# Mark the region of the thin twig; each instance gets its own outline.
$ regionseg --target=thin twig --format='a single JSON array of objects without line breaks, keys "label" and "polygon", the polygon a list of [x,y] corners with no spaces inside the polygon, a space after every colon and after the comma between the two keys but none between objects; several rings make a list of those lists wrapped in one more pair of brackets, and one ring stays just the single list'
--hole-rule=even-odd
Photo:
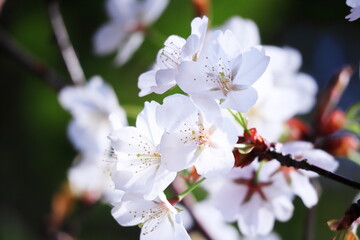
[{"label": "thin twig", "polygon": [[275,159],[281,163],[281,165],[289,167],[294,167],[298,169],[302,169],[312,171],[317,173],[320,175],[328,178],[343,184],[354,188],[360,190],[360,183],[347,178],[326,170],[317,166],[310,164],[306,159],[299,161],[296,160],[291,157],[291,155],[284,155],[280,153],[270,150],[258,155],[260,155],[265,158],[270,159]]},{"label": "thin twig", "polygon": [[65,86],[65,80],[52,69],[50,68],[44,63],[40,61],[34,57],[27,51],[16,42],[12,37],[7,34],[4,30],[0,29],[0,49],[7,54],[7,55],[15,60],[29,71],[37,76],[47,84],[51,86],[54,90],[58,92],[61,88]]},{"label": "thin twig", "polygon": [[[181,202],[188,211],[194,222],[196,229],[202,234],[204,238],[208,240],[212,240],[213,239],[194,213],[193,211],[193,207],[196,202],[196,201],[192,193],[189,193]],[[180,178],[176,178],[171,185],[172,188],[175,194],[179,194],[183,192],[183,191],[187,189],[187,187],[184,181],[183,180],[182,182]]]},{"label": "thin twig", "polygon": [[72,45],[67,32],[60,10],[59,4],[57,1],[49,0],[45,0],[46,4],[47,2],[48,13],[51,23],[54,35],[56,39],[57,45],[62,55],[65,64],[71,78],[75,85],[80,85],[85,83],[85,76],[82,68]]}]

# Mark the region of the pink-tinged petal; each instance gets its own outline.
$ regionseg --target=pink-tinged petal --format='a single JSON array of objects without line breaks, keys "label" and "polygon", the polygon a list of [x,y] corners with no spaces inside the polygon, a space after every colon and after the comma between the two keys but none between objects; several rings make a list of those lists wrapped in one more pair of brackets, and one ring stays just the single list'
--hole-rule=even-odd
[{"label": "pink-tinged petal", "polygon": [[116,64],[120,66],[124,64],[129,61],[129,60],[133,55],[138,48],[140,47],[144,40],[144,34],[141,32],[134,32],[125,39],[121,44],[121,46],[119,46],[119,50],[115,58],[115,60]]},{"label": "pink-tinged petal", "polygon": [[120,44],[126,36],[127,33],[126,33],[124,28],[123,25],[116,22],[109,22],[101,27],[95,34],[93,40],[94,50],[96,54],[106,54],[110,53],[114,51],[118,48]]},{"label": "pink-tinged petal", "polygon": [[252,50],[247,51],[242,54],[242,61],[240,67],[234,80],[233,79],[234,84],[242,86],[250,86],[257,80],[258,80],[265,71],[269,63],[270,59],[269,57],[265,55],[265,52],[263,48],[259,47],[255,48],[254,47],[250,49]]},{"label": "pink-tinged petal", "polygon": [[142,97],[147,95],[153,92],[153,90],[152,88],[157,86],[155,79],[156,73],[158,71],[154,70],[150,70],[140,75],[138,81],[138,87],[141,91],[140,90],[139,96]]},{"label": "pink-tinged petal", "polygon": [[194,164],[198,155],[198,149],[196,144],[190,142],[186,142],[183,134],[178,134],[174,133],[170,134],[165,133],[162,138],[160,145],[160,150],[164,167],[170,171],[179,171],[188,168]]},{"label": "pink-tinged petal", "polygon": [[199,156],[194,165],[196,168],[198,173],[203,176],[209,178],[220,176],[230,172],[230,171],[234,165],[234,157],[231,151],[227,152],[222,149],[213,148],[209,147],[205,147]]},{"label": "pink-tinged petal", "polygon": [[257,97],[257,93],[255,89],[251,87],[249,87],[249,88],[237,90],[230,91],[225,99],[225,100],[219,105],[224,108],[229,108],[235,110],[239,112],[246,112],[256,103]]},{"label": "pink-tinged petal", "polygon": [[295,194],[299,196],[302,200],[305,206],[309,208],[310,208],[317,204],[318,200],[317,192],[316,191],[314,187],[311,183],[308,176],[302,174],[296,171],[292,171],[290,174],[291,178],[291,186]]},{"label": "pink-tinged petal", "polygon": [[176,85],[175,76],[177,72],[176,70],[172,69],[161,69],[157,71],[155,77],[156,82],[156,86],[152,87],[152,91],[158,94],[162,94],[168,90],[172,88]]}]

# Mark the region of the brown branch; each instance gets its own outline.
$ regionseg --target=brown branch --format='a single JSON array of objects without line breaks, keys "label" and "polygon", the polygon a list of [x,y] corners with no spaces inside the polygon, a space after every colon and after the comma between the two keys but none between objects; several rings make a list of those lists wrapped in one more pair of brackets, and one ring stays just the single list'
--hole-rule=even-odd
[{"label": "brown branch", "polygon": [[69,38],[62,16],[60,10],[58,1],[49,0],[45,0],[47,5],[48,13],[52,27],[53,32],[56,39],[57,45],[62,55],[63,60],[70,76],[75,85],[80,85],[85,83],[85,76],[82,68]]},{"label": "brown branch", "polygon": [[360,190],[360,183],[347,178],[326,170],[317,166],[311,164],[305,159],[298,161],[292,158],[291,155],[284,155],[275,151],[271,150],[269,150],[265,152],[258,155],[260,156],[269,159],[275,159],[281,163],[281,165],[289,167],[293,167],[298,169],[302,169],[315,172],[322,176],[326,177],[333,180],[343,184],[354,188]]},{"label": "brown branch", "polygon": [[[193,207],[196,202],[196,200],[193,195],[192,193],[189,193],[181,202],[188,211],[194,222],[196,229],[202,234],[204,238],[208,240],[212,240],[214,238],[212,238],[194,213],[193,211]],[[171,185],[171,187],[173,191],[176,195],[178,195],[188,188],[183,180],[182,182],[178,176],[173,182]]]},{"label": "brown branch", "polygon": [[16,42],[12,37],[7,34],[4,30],[0,29],[0,49],[10,57],[17,61],[21,65],[29,71],[40,78],[44,82],[49,85],[57,92],[64,86],[66,81],[60,76],[52,69],[50,68],[44,63],[40,61],[34,57],[27,51]]}]

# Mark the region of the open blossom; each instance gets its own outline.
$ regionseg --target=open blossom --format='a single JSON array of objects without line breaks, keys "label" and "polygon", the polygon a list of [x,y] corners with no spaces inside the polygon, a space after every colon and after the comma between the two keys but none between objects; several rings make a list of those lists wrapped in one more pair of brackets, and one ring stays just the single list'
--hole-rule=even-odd
[{"label": "open blossom", "polygon": [[115,190],[110,177],[111,173],[112,163],[106,161],[105,153],[110,147],[110,141],[106,138],[110,132],[122,126],[127,124],[125,111],[120,107],[113,89],[108,85],[99,77],[93,77],[86,85],[67,87],[62,90],[59,95],[59,100],[63,107],[69,111],[73,115],[73,119],[70,124],[68,130],[69,137],[76,149],[80,151],[80,155],[75,160],[74,165],[69,169],[68,176],[71,190],[75,195],[83,197],[90,201],[94,201],[101,197],[107,202],[111,202],[115,199],[119,199],[122,195],[121,191]]},{"label": "open blossom", "polygon": [[[311,76],[304,73],[299,72],[302,60],[301,55],[298,51],[292,48],[288,47],[264,46],[266,53],[271,59],[267,68],[262,76],[252,85],[258,93],[258,99],[256,103],[246,114],[249,123],[249,127],[256,127],[259,132],[263,136],[270,141],[276,141],[280,137],[284,130],[285,122],[297,114],[303,114],[309,112],[315,103],[317,88],[315,81]],[[228,29],[232,31],[239,42],[242,49],[248,49],[253,46],[260,44],[259,30],[253,21],[237,17],[233,17],[223,25],[221,29]]]},{"label": "open blossom", "polygon": [[156,63],[153,67],[153,69],[140,75],[138,85],[141,90],[138,96],[144,96],[153,92],[161,94],[168,90],[176,85],[175,77],[177,73],[177,69],[182,61],[196,61],[203,47],[206,37],[208,18],[205,16],[201,18],[197,17],[191,23],[191,35],[185,40],[184,38],[174,35],[171,36],[165,41],[164,46],[158,53]]},{"label": "open blossom", "polygon": [[[275,170],[274,178],[283,178],[288,184],[291,188],[294,193],[300,197],[305,205],[309,208],[313,207],[318,202],[318,198],[317,193],[314,187],[310,182],[310,178],[318,176],[316,173],[309,171],[298,169],[291,167],[282,166],[277,162],[275,160],[273,166]],[[299,160],[307,159],[309,163],[317,166],[329,171],[335,171],[338,166],[338,162],[334,159],[335,158],[324,151],[319,149],[315,149],[311,143],[308,142],[298,141],[293,142],[285,143],[280,150],[284,154],[290,154],[294,159]]]},{"label": "open blossom", "polygon": [[158,109],[159,122],[164,126],[165,132],[161,140],[160,149],[165,167],[171,171],[179,171],[190,167],[195,166],[198,173],[207,177],[211,177],[229,172],[234,164],[234,158],[232,150],[237,140],[236,132],[231,122],[224,118],[217,104],[209,99],[198,98],[195,102],[185,95],[176,94],[165,98],[162,107]]},{"label": "open blossom", "polygon": [[112,161],[105,161],[103,155],[98,155],[86,154],[84,155],[80,155],[75,159],[74,164],[68,171],[68,177],[70,185],[71,190],[74,195],[81,198],[87,202],[94,202],[101,198],[107,203],[111,203],[120,200],[124,193],[123,191],[115,189],[114,184],[110,176],[112,171],[113,165]]},{"label": "open blossom", "polygon": [[347,0],[346,3],[348,6],[352,7],[351,12],[350,14],[346,16],[346,19],[349,19],[349,21],[354,21],[360,18],[360,0]]},{"label": "open blossom", "polygon": [[66,87],[59,93],[59,100],[62,106],[72,114],[73,118],[69,126],[68,131],[69,137],[76,149],[83,153],[91,153],[103,155],[104,151],[108,149],[110,145],[110,141],[107,139],[107,135],[112,131],[127,124],[126,113],[119,104],[115,93],[112,88],[108,85],[99,77],[93,77],[86,85]]},{"label": "open blossom", "polygon": [[270,233],[273,228],[275,219],[282,221],[288,221],[292,215],[294,208],[292,204],[292,193],[286,182],[281,179],[274,179],[271,177],[273,160],[262,165],[260,170],[258,162],[254,162],[243,168],[235,168],[225,178],[217,179],[215,184],[210,183],[207,187],[210,192],[210,197],[216,208],[220,210],[226,220],[231,222],[236,220],[239,228],[242,233],[247,236],[266,235]]},{"label": "open blossom", "polygon": [[164,191],[167,186],[173,181],[176,176],[176,172],[168,171],[164,166],[164,162],[159,146],[164,129],[158,125],[156,117],[156,110],[160,105],[155,102],[146,102],[144,109],[137,117],[136,127],[124,127],[110,134],[111,145],[117,156],[116,167],[113,173],[113,178],[116,188],[127,192],[131,192],[143,195],[148,199],[153,199],[158,196],[160,192]]},{"label": "open blossom", "polygon": [[220,106],[224,108],[229,108],[241,112],[246,112],[254,105],[257,99],[257,94],[255,90],[251,85],[263,74],[269,62],[269,57],[266,56],[264,49],[260,47],[252,48],[244,52],[241,51],[240,44],[232,32],[228,30],[223,32],[219,30],[212,33],[211,39],[206,47],[206,51],[204,50],[200,55],[197,62],[189,61],[182,62],[178,68],[179,73],[177,74],[176,79],[179,86],[183,91],[191,95],[205,95],[216,100],[220,100]]},{"label": "open blossom", "polygon": [[94,49],[97,54],[108,54],[115,51],[118,51],[116,58],[116,63],[120,65],[126,63],[140,46],[144,39],[144,33],[148,25],[152,24],[161,14],[163,12],[169,1],[167,0],[146,0],[142,1],[132,0],[107,0],[106,7],[110,20],[110,21],[102,26],[97,32],[94,37]]},{"label": "open blossom", "polygon": [[161,193],[158,198],[152,201],[145,200],[138,197],[126,194],[120,202],[113,204],[112,214],[119,224],[123,226],[132,226],[137,225],[141,226],[140,240],[156,240],[161,239],[184,240],[191,240],[183,225],[179,214],[175,208],[170,204],[163,193]]}]

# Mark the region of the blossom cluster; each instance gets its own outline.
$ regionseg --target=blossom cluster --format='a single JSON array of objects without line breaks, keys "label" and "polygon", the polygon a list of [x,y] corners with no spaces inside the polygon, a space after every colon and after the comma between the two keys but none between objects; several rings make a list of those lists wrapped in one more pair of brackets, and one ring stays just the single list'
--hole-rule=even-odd
[{"label": "blossom cluster", "polygon": [[[162,104],[153,101],[144,103],[144,107],[137,117],[135,126],[127,126],[125,111],[120,106],[112,89],[99,77],[94,77],[86,85],[64,88],[58,97],[64,108],[70,111],[74,118],[69,127],[69,136],[76,149],[80,152],[76,162],[69,172],[69,182],[74,193],[91,201],[102,199],[113,206],[112,215],[121,226],[141,226],[140,239],[191,239],[182,221],[182,211],[178,204],[195,187],[201,186],[208,194],[206,199],[192,207],[193,215],[211,234],[215,239],[241,239],[239,233],[230,223],[236,222],[241,234],[247,237],[271,236],[267,239],[280,239],[272,230],[276,221],[289,221],[294,209],[292,202],[295,196],[300,197],[306,207],[311,208],[318,203],[318,194],[311,180],[319,175],[312,172],[284,166],[275,160],[252,156],[239,164],[237,155],[247,156],[254,147],[246,141],[247,137],[260,139],[265,149],[286,134],[288,121],[296,115],[308,113],[314,105],[317,88],[314,80],[310,75],[300,72],[301,56],[297,50],[289,47],[262,46],[257,26],[250,20],[234,17],[218,28],[209,28],[209,19],[205,16],[193,19],[191,23],[191,34],[186,38],[174,35],[168,37],[156,57],[156,61],[152,68],[139,76],[138,85],[141,97],[152,93],[161,94],[176,86],[183,92],[165,97]],[[107,7],[112,20],[101,28],[95,36],[95,48],[98,53],[107,53],[116,50],[121,46],[117,58],[119,64],[125,63],[144,39],[144,28],[158,17],[169,1],[149,1],[139,2],[127,1],[119,8],[120,0],[108,0]],[[339,165],[332,155],[314,147],[312,143],[298,140],[272,145],[275,151],[299,161],[305,159],[310,163],[329,171],[335,171]],[[193,179],[188,190],[170,198],[167,189],[178,179],[185,178],[190,175]],[[216,231],[220,227],[222,232]]]}]

